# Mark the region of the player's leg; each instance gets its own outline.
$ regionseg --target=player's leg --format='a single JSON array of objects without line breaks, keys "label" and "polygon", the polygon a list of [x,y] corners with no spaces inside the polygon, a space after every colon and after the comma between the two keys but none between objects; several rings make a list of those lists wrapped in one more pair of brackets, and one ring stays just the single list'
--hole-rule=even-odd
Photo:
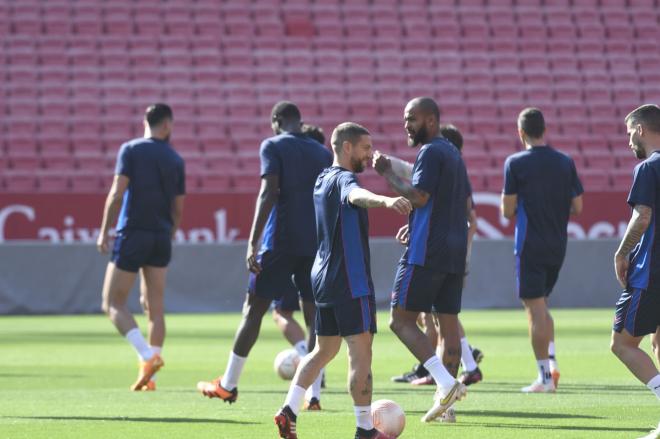
[{"label": "player's leg", "polygon": [[[298,303],[302,311],[308,333],[308,350],[314,350],[316,341],[316,326],[315,322],[317,313],[311,280],[311,272],[314,261],[314,257],[299,257],[296,263],[293,276],[293,282],[297,290],[296,298],[299,299]],[[305,409],[310,410],[320,410],[321,391],[324,377],[325,370],[322,368],[315,380],[307,389],[305,397],[306,400]]]},{"label": "player's leg", "polygon": [[273,319],[277,327],[282,333],[287,341],[294,347],[301,357],[308,353],[308,347],[304,331],[303,329],[293,316],[295,310],[288,307],[282,300],[272,302],[274,305],[272,313]]},{"label": "player's leg", "polygon": [[[154,354],[162,358],[162,350],[166,332],[164,314],[164,295],[167,267],[144,266],[140,271],[140,301],[144,312],[148,320],[148,334],[149,344]],[[156,389],[156,374],[153,374],[146,385],[142,387],[142,390],[152,391]],[[142,369],[146,365],[140,365]]]},{"label": "player's leg", "polygon": [[102,296],[102,308],[121,335],[126,336],[130,331],[138,328],[137,323],[127,305],[127,300],[136,278],[138,272],[129,271],[120,269],[111,261],[107,266],[103,285]]},{"label": "player's leg", "polygon": [[372,437],[377,434],[374,428],[371,413],[371,408],[373,385],[373,379],[371,370],[373,334],[369,332],[362,332],[364,333],[349,336],[345,338],[348,349],[348,359],[349,363],[348,378],[348,390],[353,400],[357,431],[355,436],[359,438],[366,437]]},{"label": "player's leg", "polygon": [[555,348],[555,341],[554,320],[550,312],[547,300],[555,285],[562,265],[557,265],[555,266],[550,266],[546,267],[546,287],[545,291],[546,301],[546,309],[547,313],[546,318],[547,328],[549,336],[548,351],[548,355],[550,362],[550,371],[554,386],[557,388],[559,383],[560,375]]},{"label": "player's leg", "polygon": [[660,399],[660,374],[652,358],[638,346],[645,335],[657,333],[660,319],[660,297],[657,293],[639,289],[626,289],[621,295],[617,305],[613,329],[611,345],[612,352],[627,366],[630,371]]},{"label": "player's leg", "polygon": [[[640,343],[644,336],[640,336],[636,337],[632,335],[625,329],[620,332],[612,331],[611,350],[642,383],[646,384],[659,374],[658,370],[650,356],[644,350],[639,347]],[[658,384],[658,396],[660,399],[660,381]]]},{"label": "player's leg", "polygon": [[[479,356],[476,355],[465,334],[464,328],[459,318],[458,324],[461,348],[461,363],[463,371],[459,377],[459,381],[466,385],[474,384],[482,380],[483,378],[482,374],[478,366]],[[482,358],[483,355],[479,350],[479,354]]]},{"label": "player's leg", "polygon": [[303,358],[292,381],[283,406],[275,416],[274,420],[278,428],[281,438],[296,438],[296,427],[297,417],[307,389],[316,378],[324,366],[335,357],[341,345],[341,339],[338,325],[333,308],[318,308],[316,318],[317,342],[313,351]]},{"label": "player's leg", "polygon": [[457,377],[461,358],[461,348],[459,332],[458,328],[459,326],[458,316],[454,314],[447,314],[437,313],[440,329],[440,336],[441,356],[444,365],[447,370],[452,376]]},{"label": "player's leg", "polygon": [[538,375],[537,380],[530,386],[524,388],[522,392],[534,392],[553,391],[554,387],[551,376],[548,348],[550,338],[549,333],[549,325],[547,319],[548,314],[545,297],[522,299],[528,319],[528,328],[532,346],[537,363]]},{"label": "player's leg", "polygon": [[448,372],[435,352],[436,346],[431,344],[426,336],[419,328],[417,324],[417,318],[420,312],[431,312],[433,303],[447,274],[433,272],[422,267],[400,263],[398,269],[393,290],[390,323],[390,328],[411,352],[429,372],[438,387],[436,394],[434,406],[422,419],[429,422],[439,416],[458,399],[462,398],[465,393],[465,387],[456,381],[454,377]]}]

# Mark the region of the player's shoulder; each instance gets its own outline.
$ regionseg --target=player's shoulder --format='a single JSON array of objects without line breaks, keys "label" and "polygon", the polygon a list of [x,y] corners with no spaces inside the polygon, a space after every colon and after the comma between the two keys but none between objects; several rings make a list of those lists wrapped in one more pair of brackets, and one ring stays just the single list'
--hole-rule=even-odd
[{"label": "player's shoulder", "polygon": [[643,170],[643,171],[652,170],[657,172],[660,171],[660,153],[654,152],[650,156],[639,163],[635,166],[634,170],[635,174]]},{"label": "player's shoulder", "polygon": [[510,166],[516,163],[518,163],[526,160],[531,156],[531,152],[528,150],[524,150],[511,154],[506,158],[505,162],[505,166]]}]

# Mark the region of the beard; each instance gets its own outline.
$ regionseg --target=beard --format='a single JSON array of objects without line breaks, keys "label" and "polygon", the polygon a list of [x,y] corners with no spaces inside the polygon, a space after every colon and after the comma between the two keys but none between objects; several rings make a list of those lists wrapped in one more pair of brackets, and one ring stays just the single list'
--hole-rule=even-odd
[{"label": "beard", "polygon": [[364,165],[362,160],[354,159],[351,160],[351,164],[354,173],[360,173],[364,171]]},{"label": "beard", "polygon": [[638,141],[633,141],[633,147],[632,149],[635,155],[638,159],[642,160],[647,158],[647,155],[644,146],[641,141],[637,140]]},{"label": "beard", "polygon": [[408,137],[408,146],[410,147],[414,147],[421,144],[426,140],[427,136],[427,130],[425,126],[422,126],[414,135],[412,138]]}]

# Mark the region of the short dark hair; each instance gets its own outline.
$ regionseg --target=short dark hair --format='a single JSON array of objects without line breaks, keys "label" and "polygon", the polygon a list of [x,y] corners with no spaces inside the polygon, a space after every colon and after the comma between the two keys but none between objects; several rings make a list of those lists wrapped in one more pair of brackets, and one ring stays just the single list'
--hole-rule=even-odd
[{"label": "short dark hair", "polygon": [[538,139],[542,137],[545,131],[545,121],[542,112],[537,108],[529,107],[522,110],[518,117],[518,127],[528,136],[534,139]]},{"label": "short dark hair", "polygon": [[144,118],[147,122],[150,127],[155,127],[162,123],[165,119],[173,120],[173,113],[171,108],[167,105],[163,103],[156,103],[151,105],[146,109]]},{"label": "short dark hair", "polygon": [[311,138],[315,140],[321,144],[325,144],[325,136],[324,132],[322,128],[318,126],[309,124],[302,124],[302,133]]},{"label": "short dark hair", "polygon": [[331,142],[333,149],[337,154],[341,152],[343,142],[347,141],[354,145],[362,135],[370,135],[370,132],[364,127],[356,123],[350,122],[345,122],[338,125],[333,131],[331,138]]},{"label": "short dark hair", "polygon": [[640,124],[644,127],[655,133],[660,133],[660,107],[655,104],[645,104],[630,112],[625,118],[625,124]]},{"label": "short dark hair", "polygon": [[301,119],[301,114],[299,108],[293,103],[289,101],[280,101],[273,106],[271,113],[271,119],[273,122],[276,118],[280,118],[288,122],[299,122]]},{"label": "short dark hair", "polygon": [[452,124],[444,124],[439,127],[439,131],[441,135],[451,142],[451,143],[455,145],[458,150],[461,151],[463,147],[463,137],[461,133],[457,127]]},{"label": "short dark hair", "polygon": [[415,107],[419,107],[424,113],[434,115],[435,120],[439,122],[440,114],[440,110],[437,104],[432,98],[428,97],[417,97],[410,101],[409,105],[410,104]]}]

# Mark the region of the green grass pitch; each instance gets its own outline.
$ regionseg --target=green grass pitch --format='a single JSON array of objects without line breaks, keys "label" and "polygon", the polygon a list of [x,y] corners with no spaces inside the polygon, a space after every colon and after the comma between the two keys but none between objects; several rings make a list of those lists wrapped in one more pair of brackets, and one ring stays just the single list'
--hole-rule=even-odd
[{"label": "green grass pitch", "polygon": [[[165,367],[158,376],[158,392],[135,393],[128,390],[136,375],[136,356],[125,340],[118,336],[104,316],[0,317],[0,438],[277,438],[272,417],[284,399],[289,383],[279,379],[271,369],[274,356],[288,345],[266,316],[261,336],[250,356],[239,387],[239,401],[232,406],[201,397],[195,390],[196,381],[222,374],[239,314],[168,315],[168,336],[164,352]],[[406,411],[407,423],[402,438],[595,438],[636,438],[647,432],[660,420],[659,401],[623,367],[608,349],[612,310],[555,310],[558,358],[562,374],[559,391],[554,395],[522,395],[519,388],[530,383],[536,374],[535,364],[527,337],[526,320],[522,310],[508,311],[469,311],[462,314],[469,340],[486,353],[482,365],[485,381],[469,388],[468,398],[457,405],[458,424],[422,424],[419,419],[431,403],[432,387],[417,388],[390,382],[390,377],[410,368],[414,360],[387,327],[387,314],[379,313],[380,333],[376,336],[374,350],[374,399],[395,399]],[[353,438],[354,426],[352,403],[345,389],[347,362],[344,350],[327,369],[328,386],[322,397],[323,412],[299,415],[298,429],[300,438]]]}]

